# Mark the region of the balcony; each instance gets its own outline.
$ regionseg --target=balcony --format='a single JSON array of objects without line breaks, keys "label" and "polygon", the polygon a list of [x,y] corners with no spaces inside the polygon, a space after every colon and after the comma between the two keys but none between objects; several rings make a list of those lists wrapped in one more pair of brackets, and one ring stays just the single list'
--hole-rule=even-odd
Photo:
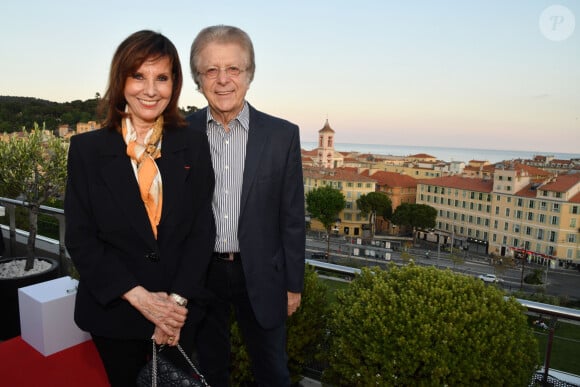
[{"label": "balcony", "polygon": [[[563,344],[562,339],[558,337],[558,322],[571,322],[575,324],[580,324],[580,311],[541,303],[518,299],[521,304],[527,308],[527,314],[531,316],[538,316],[538,320],[548,321],[544,330],[538,333],[546,342],[545,348],[540,348],[544,353],[544,367],[535,374],[534,380],[541,383],[559,386],[580,386],[580,376],[556,370],[550,368],[552,352],[560,345],[574,346],[575,353],[580,353],[580,341],[567,341]],[[39,254],[59,259],[61,263],[61,267],[65,271],[72,266],[64,245],[64,236],[65,220],[63,210],[49,207],[41,207],[41,213],[55,218],[58,222],[58,239],[49,238],[44,236],[38,236],[36,243],[36,247]],[[20,201],[4,198],[0,198],[0,204],[6,208],[6,217],[0,217],[0,225],[2,229],[3,237],[7,240],[5,256],[15,256],[24,254],[27,232],[16,229],[14,219],[15,209],[24,204]],[[353,268],[335,264],[330,264],[307,259],[307,263],[316,268],[334,272],[342,276],[354,277],[360,271]],[[323,370],[320,365],[312,364],[307,370],[308,375],[319,376]],[[372,260],[367,257],[367,261]]]}]

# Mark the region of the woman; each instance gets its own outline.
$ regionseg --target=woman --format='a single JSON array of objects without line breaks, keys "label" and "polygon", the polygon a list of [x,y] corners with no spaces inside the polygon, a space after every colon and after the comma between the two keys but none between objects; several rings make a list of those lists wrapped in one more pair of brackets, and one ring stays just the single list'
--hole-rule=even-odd
[{"label": "woman", "polygon": [[129,36],[116,50],[111,65],[108,88],[100,105],[106,113],[103,129],[71,137],[68,164],[68,178],[65,203],[66,226],[66,245],[80,277],[75,309],[75,321],[80,328],[91,333],[112,386],[134,386],[138,372],[146,362],[151,350],[151,337],[156,343],[175,346],[181,338],[184,349],[190,353],[193,339],[185,340],[185,335],[191,337],[194,323],[201,318],[197,307],[203,296],[203,282],[213,247],[210,237],[213,225],[211,204],[214,182],[207,136],[201,131],[191,131],[186,126],[177,106],[182,84],[181,66],[176,48],[164,35],[150,31],[139,31]]}]

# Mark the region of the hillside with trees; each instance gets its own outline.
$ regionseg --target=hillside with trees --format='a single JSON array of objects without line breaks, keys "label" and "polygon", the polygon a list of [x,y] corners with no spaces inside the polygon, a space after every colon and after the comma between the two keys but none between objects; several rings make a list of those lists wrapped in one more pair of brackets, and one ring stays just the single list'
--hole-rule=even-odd
[{"label": "hillside with trees", "polygon": [[[94,98],[83,101],[79,100],[61,103],[30,97],[0,96],[0,133],[20,131],[24,128],[33,128],[35,121],[41,128],[43,127],[49,130],[55,130],[61,125],[67,125],[75,129],[77,122],[99,121],[97,114],[97,105],[101,96],[97,92]],[[185,115],[198,109],[193,106],[188,106],[179,110]]]},{"label": "hillside with trees", "polygon": [[61,103],[29,97],[0,96],[0,133],[19,131],[23,128],[33,128],[35,122],[42,127],[51,130],[57,129],[59,125],[68,125],[74,128],[78,122],[87,122],[97,119],[96,110],[99,96],[97,93],[96,98],[84,101],[78,100]]}]

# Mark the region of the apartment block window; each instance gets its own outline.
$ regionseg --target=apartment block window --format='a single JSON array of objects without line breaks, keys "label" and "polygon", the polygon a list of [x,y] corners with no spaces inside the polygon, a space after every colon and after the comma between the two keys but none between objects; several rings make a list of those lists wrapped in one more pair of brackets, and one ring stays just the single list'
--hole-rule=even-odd
[{"label": "apartment block window", "polygon": [[461,221],[464,222],[465,222],[466,216],[465,214],[461,214]]},{"label": "apartment block window", "polygon": [[453,219],[456,220],[457,220],[458,216],[459,215],[455,212],[453,212]]},{"label": "apartment block window", "polygon": [[478,207],[477,210],[481,212],[483,208],[483,205],[480,203],[478,203]]},{"label": "apartment block window", "polygon": [[422,201],[426,200],[424,198],[424,194],[420,194],[420,200]]},{"label": "apartment block window", "polygon": [[494,229],[496,229],[498,228],[498,220],[494,220],[494,227],[493,225]]},{"label": "apartment block window", "polygon": [[543,202],[540,202],[540,210],[541,210],[545,211],[547,208],[547,203],[545,201],[541,201]]},{"label": "apartment block window", "polygon": [[550,223],[550,224],[554,225],[558,225],[559,221],[559,217],[557,216],[551,216]]},{"label": "apartment block window", "polygon": [[475,230],[475,236],[478,240],[480,237],[480,230]]},{"label": "apartment block window", "polygon": [[454,201],[454,206],[457,207],[459,207],[459,201],[457,200]]},{"label": "apartment block window", "polygon": [[460,234],[463,235],[464,233],[464,228],[462,225],[460,228]]},{"label": "apartment block window", "polygon": [[570,243],[576,243],[576,234],[570,233],[569,235],[568,233],[567,241]]},{"label": "apartment block window", "polygon": [[449,199],[447,199],[447,204],[448,206],[452,206],[452,199],[447,198]]},{"label": "apartment block window", "polygon": [[522,207],[523,205],[523,200],[522,198],[518,198],[517,200],[517,204],[515,204],[519,207]]},{"label": "apartment block window", "polygon": [[562,193],[560,192],[555,192],[554,195],[556,198],[562,198]]},{"label": "apartment block window", "polygon": [[567,251],[567,258],[570,259],[571,259],[573,255],[573,251],[570,247]]},{"label": "apartment block window", "polygon": [[538,229],[537,235],[537,239],[539,240],[543,240],[544,236],[544,230],[542,229]]},{"label": "apartment block window", "polygon": [[544,214],[539,214],[538,217],[538,222],[543,223],[547,222],[546,221],[546,215]]},{"label": "apartment block window", "polygon": [[474,203],[472,202],[470,202],[470,210],[473,210],[474,208]]},{"label": "apartment block window", "polygon": [[486,213],[490,213],[491,211],[491,205],[486,205]]},{"label": "apartment block window", "polygon": [[571,228],[575,228],[577,223],[576,220],[576,218],[571,218],[570,222],[570,226]]},{"label": "apartment block window", "polygon": [[441,194],[445,194],[445,189],[443,186],[441,189]]},{"label": "apartment block window", "polygon": [[351,209],[353,208],[353,204],[352,201],[346,201],[345,208],[347,209]]},{"label": "apartment block window", "polygon": [[552,211],[555,212],[560,212],[560,207],[559,203],[553,203],[552,206]]},{"label": "apartment block window", "polygon": [[513,246],[519,247],[520,246],[519,243],[519,239],[517,238],[513,238]]},{"label": "apartment block window", "polygon": [[512,181],[512,177],[510,176],[508,176],[507,179],[508,181]]},{"label": "apartment block window", "polygon": [[531,209],[535,208],[535,202],[534,200],[530,200],[528,204],[528,207]]},{"label": "apartment block window", "polygon": [[451,214],[450,211],[446,211],[446,216],[447,218],[451,218]]},{"label": "apartment block window", "polygon": [[466,201],[462,201],[462,208],[466,208],[467,204],[467,202]]},{"label": "apartment block window", "polygon": [[528,212],[527,215],[527,220],[529,221],[533,221],[534,215],[534,213],[532,212]]},{"label": "apartment block window", "polygon": [[509,223],[508,222],[504,222],[504,231],[508,231],[509,227]]},{"label": "apartment block window", "polygon": [[351,182],[347,182],[347,187],[353,187],[353,183]]},{"label": "apartment block window", "polygon": [[487,241],[488,239],[488,232],[483,232],[483,239]]},{"label": "apartment block window", "polygon": [[493,233],[495,234],[492,234],[492,241],[495,243],[497,240],[497,234]]},{"label": "apartment block window", "polygon": [[344,219],[350,221],[352,220],[352,213],[348,212],[344,212],[343,215],[344,215]]},{"label": "apartment block window", "polygon": [[511,191],[512,186],[511,188],[511,186],[507,186],[506,189],[507,191]]},{"label": "apartment block window", "polygon": [[435,187],[434,188],[434,193],[439,193],[439,187],[437,186]]},{"label": "apartment block window", "polygon": [[469,223],[473,223],[473,216],[471,215],[469,215],[468,221]]},{"label": "apartment block window", "polygon": [[505,234],[502,238],[502,244],[506,245],[507,243],[507,237]]},{"label": "apartment block window", "polygon": [[500,208],[498,207],[500,206],[496,206],[495,209],[495,215],[499,215]]},{"label": "apartment block window", "polygon": [[485,218],[484,223],[485,226],[488,227],[490,222],[490,219],[489,218]]},{"label": "apartment block window", "polygon": [[360,188],[362,188],[362,183],[358,182],[360,183],[357,183],[357,187]]},{"label": "apartment block window", "polygon": [[443,217],[443,211],[441,208],[438,212],[438,216],[441,217]]},{"label": "apartment block window", "polygon": [[505,216],[508,217],[510,216],[510,208],[506,208],[505,211]]},{"label": "apartment block window", "polygon": [[511,197],[507,197],[507,203],[511,203],[511,199],[513,199]]},{"label": "apartment block window", "polygon": [[481,225],[482,221],[481,217],[477,217],[476,219],[476,223],[477,225]]},{"label": "apartment block window", "polygon": [[579,207],[580,209],[580,206],[571,206],[571,208],[570,209],[572,214],[579,214],[580,212]]},{"label": "apartment block window", "polygon": [[543,191],[542,189],[541,194],[543,197],[547,197],[548,195],[548,191],[544,190]]},{"label": "apartment block window", "polygon": [[480,199],[478,200],[483,200],[483,193],[479,193],[478,198]]},{"label": "apartment block window", "polygon": [[470,197],[471,199],[475,199],[475,192],[470,192]]},{"label": "apartment block window", "polygon": [[523,214],[521,210],[517,210],[515,214],[517,216],[514,216],[518,219],[522,219],[522,214]]},{"label": "apartment block window", "polygon": [[520,226],[518,224],[514,224],[513,229],[513,230],[515,233],[519,233],[520,231]]},{"label": "apartment block window", "polygon": [[525,229],[526,236],[527,235],[532,235],[532,228],[528,226]]},{"label": "apartment block window", "polygon": [[556,232],[554,231],[550,231],[549,236],[549,241],[551,242],[555,242],[557,238],[556,237]]},{"label": "apartment block window", "polygon": [[501,196],[500,195],[496,195],[496,201],[501,202]]}]

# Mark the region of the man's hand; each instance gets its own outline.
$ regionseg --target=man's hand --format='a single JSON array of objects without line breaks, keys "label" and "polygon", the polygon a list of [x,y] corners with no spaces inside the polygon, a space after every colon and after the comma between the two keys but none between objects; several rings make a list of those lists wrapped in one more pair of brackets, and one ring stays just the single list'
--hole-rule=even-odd
[{"label": "man's hand", "polygon": [[297,310],[300,305],[301,299],[301,293],[299,293],[287,292],[288,302],[288,316],[291,316]]}]

